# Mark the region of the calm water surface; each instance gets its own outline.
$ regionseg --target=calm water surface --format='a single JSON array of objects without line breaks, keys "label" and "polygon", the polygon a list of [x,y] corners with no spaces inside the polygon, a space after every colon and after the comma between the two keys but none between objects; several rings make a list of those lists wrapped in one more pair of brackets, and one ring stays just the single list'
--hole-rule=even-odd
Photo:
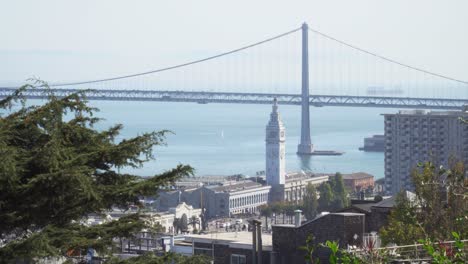
[{"label": "calm water surface", "polygon": [[[146,131],[168,129],[176,133],[167,137],[167,146],[155,147],[156,160],[148,162],[143,168],[129,171],[143,176],[152,175],[169,169],[179,164],[189,164],[195,168],[197,175],[228,175],[240,173],[252,176],[257,171],[264,170],[265,163],[264,158],[265,146],[264,142],[265,130],[271,109],[271,105],[213,104],[144,102],[91,101],[91,104],[101,109],[99,116],[105,119],[97,128],[105,128],[119,122],[125,126],[119,139],[131,137]],[[286,171],[308,170],[315,172],[341,172],[346,173],[362,171],[370,173],[379,178],[384,176],[384,160],[383,153],[362,152],[357,149],[362,146],[364,137],[383,133],[383,117],[379,114],[396,112],[394,109],[337,107],[311,107],[311,136],[316,149],[345,151],[343,156],[317,156],[301,158],[295,154],[300,135],[300,107],[280,105],[279,110],[286,128]]]}]

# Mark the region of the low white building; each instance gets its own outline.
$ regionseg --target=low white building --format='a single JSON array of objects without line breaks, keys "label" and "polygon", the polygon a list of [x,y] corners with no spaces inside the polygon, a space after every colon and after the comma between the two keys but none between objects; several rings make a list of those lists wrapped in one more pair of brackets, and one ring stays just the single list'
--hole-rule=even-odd
[{"label": "low white building", "polygon": [[[180,219],[185,216],[187,218],[188,226],[188,231],[193,231],[193,225],[190,224],[193,216],[195,216],[197,224],[194,226],[198,229],[200,229],[201,219],[201,209],[196,209],[183,202],[175,207],[169,208],[169,210],[160,212],[150,210],[144,212],[140,212],[142,215],[147,217],[146,220],[150,225],[155,226],[159,224],[162,228],[164,233],[174,233],[174,227],[173,225],[176,218]],[[88,216],[88,218],[85,223],[89,225],[101,224],[107,222],[118,219],[123,216],[136,213],[138,211],[130,209],[125,211],[116,209],[106,213],[106,215],[104,218],[99,216],[92,215]]]}]

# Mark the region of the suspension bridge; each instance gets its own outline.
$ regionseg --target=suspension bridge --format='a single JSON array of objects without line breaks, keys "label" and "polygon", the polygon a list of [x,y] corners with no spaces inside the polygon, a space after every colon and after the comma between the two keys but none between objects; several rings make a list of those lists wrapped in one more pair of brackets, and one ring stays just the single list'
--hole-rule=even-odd
[{"label": "suspension bridge", "polygon": [[[105,100],[180,102],[270,104],[275,97],[280,104],[302,105],[302,133],[298,153],[312,153],[312,145],[310,141],[309,106],[344,106],[367,107],[441,109],[459,109],[468,104],[468,82],[401,62],[361,48],[313,29],[305,23],[300,27],[267,39],[219,54],[145,72],[86,81],[64,82],[54,82],[49,84],[56,96],[62,97],[85,89],[88,99]],[[42,98],[47,97],[46,89],[40,87],[26,91],[25,95],[30,98]],[[0,87],[0,98],[7,96],[17,87]]]}]

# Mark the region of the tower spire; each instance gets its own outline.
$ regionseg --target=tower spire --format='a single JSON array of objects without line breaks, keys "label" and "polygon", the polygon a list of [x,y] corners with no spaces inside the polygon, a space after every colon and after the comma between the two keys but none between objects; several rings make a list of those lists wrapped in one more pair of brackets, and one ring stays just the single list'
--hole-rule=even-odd
[{"label": "tower spire", "polygon": [[278,110],[278,103],[276,97],[273,101],[272,110],[269,121],[266,128],[266,176],[267,184],[274,186],[277,186],[285,183],[285,129]]}]

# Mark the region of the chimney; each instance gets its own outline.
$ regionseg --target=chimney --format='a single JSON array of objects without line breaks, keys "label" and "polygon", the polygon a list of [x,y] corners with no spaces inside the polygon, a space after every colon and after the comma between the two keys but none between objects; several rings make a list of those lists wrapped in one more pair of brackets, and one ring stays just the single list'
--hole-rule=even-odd
[{"label": "chimney", "polygon": [[261,226],[261,222],[257,220],[253,219],[248,222],[251,224],[252,228],[252,240],[253,244],[252,251],[252,264],[262,264],[262,253],[263,255],[262,248],[262,240],[261,236],[262,236]]},{"label": "chimney", "polygon": [[295,217],[295,226],[298,227],[300,226],[302,221],[301,219],[301,215],[302,211],[298,209],[294,211]]},{"label": "chimney", "polygon": [[257,260],[256,262],[257,256],[257,233],[255,220],[252,220],[250,223],[250,224],[252,227],[252,241],[252,264],[257,264]]}]

